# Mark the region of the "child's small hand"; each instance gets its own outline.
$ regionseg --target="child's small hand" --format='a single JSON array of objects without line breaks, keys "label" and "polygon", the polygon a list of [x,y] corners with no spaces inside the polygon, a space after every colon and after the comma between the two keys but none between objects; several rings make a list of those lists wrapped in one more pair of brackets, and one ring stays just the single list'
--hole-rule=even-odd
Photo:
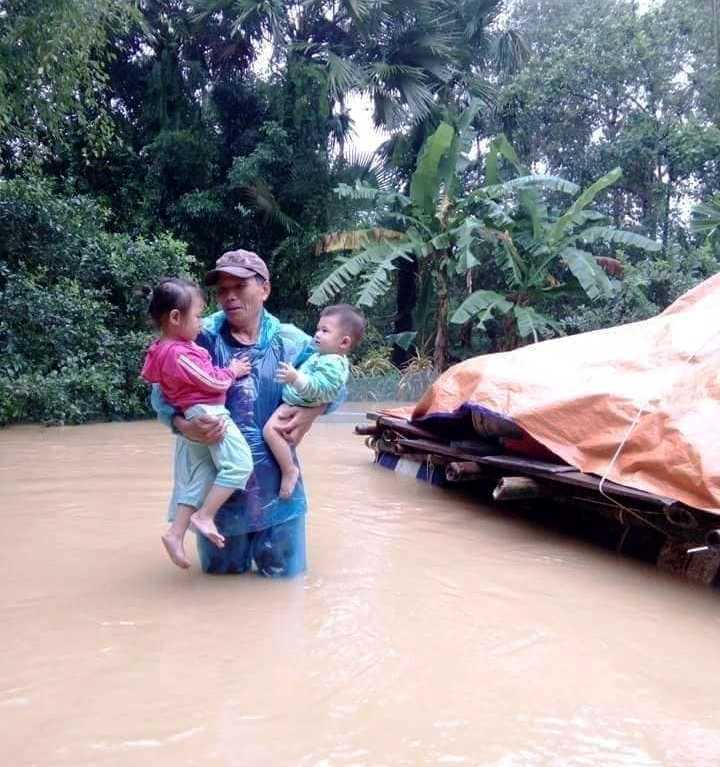
[{"label": "child's small hand", "polygon": [[294,383],[298,375],[297,370],[289,363],[280,362],[278,368],[276,375],[276,381],[284,384],[287,383]]},{"label": "child's small hand", "polygon": [[247,357],[243,357],[241,358],[234,358],[229,362],[228,368],[235,376],[237,378],[243,377],[247,375],[251,372],[251,363]]}]

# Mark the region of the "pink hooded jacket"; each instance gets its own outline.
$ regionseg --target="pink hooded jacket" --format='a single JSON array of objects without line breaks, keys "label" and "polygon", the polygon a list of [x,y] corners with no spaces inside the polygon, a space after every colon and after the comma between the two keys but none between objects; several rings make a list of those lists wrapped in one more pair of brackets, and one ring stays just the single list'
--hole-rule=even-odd
[{"label": "pink hooded jacket", "polygon": [[196,404],[224,404],[227,392],[236,377],[229,369],[213,367],[209,352],[193,342],[176,340],[158,339],[148,349],[140,376],[149,383],[158,383],[165,399],[173,406],[184,411]]}]

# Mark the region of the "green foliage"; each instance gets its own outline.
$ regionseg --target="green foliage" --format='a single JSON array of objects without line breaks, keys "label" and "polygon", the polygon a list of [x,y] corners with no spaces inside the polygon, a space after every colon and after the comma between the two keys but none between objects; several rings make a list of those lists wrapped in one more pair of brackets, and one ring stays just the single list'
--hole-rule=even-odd
[{"label": "green foliage", "polygon": [[50,423],[78,423],[92,420],[136,417],[147,414],[147,387],[137,378],[142,354],[152,335],[146,320],[146,301],[142,291],[164,275],[187,273],[192,264],[183,245],[167,235],[151,240],[111,234],[103,228],[104,211],[88,199],[61,197],[47,183],[17,180],[0,183],[0,292],[0,342],[4,351],[0,361],[0,424],[29,420]]},{"label": "green foliage", "polygon": [[674,248],[667,257],[645,258],[633,264],[625,263],[625,275],[609,299],[571,307],[562,313],[560,323],[567,333],[586,332],[602,328],[643,320],[656,315],[697,284],[720,271],[720,259],[708,246],[690,251]]},{"label": "green foliage", "polygon": [[[583,295],[592,300],[612,295],[613,287],[603,268],[608,259],[600,259],[583,247],[597,242],[622,244],[644,252],[657,252],[659,244],[635,233],[621,231],[607,224],[602,215],[587,208],[601,192],[618,181],[621,176],[621,169],[615,169],[594,182],[581,192],[577,186],[558,178],[543,176],[535,184],[525,172],[511,146],[503,136],[491,142],[485,166],[490,185],[476,190],[461,202],[456,219],[457,227],[452,233],[457,236],[459,270],[480,269],[494,263],[498,276],[496,290],[477,290],[463,301],[450,320],[455,324],[464,324],[476,319],[484,331],[491,320],[503,318],[503,329],[498,340],[499,349],[511,348],[531,338],[535,341],[563,330],[552,315],[554,304],[567,301],[568,295]],[[540,197],[539,190],[554,193],[571,193],[576,199],[562,212],[552,211],[548,201]],[[520,176],[499,184],[498,157],[504,157]]]},{"label": "green foliage", "polygon": [[[308,301],[355,300],[366,308],[373,324],[359,359],[391,342],[427,362],[432,344],[435,368],[468,354],[503,349],[543,337],[649,316],[716,268],[720,238],[720,83],[717,42],[703,2],[681,0],[640,4],[627,0],[539,0],[451,2],[447,0],[307,0],[211,0],[131,3],[125,0],[8,0],[0,12],[0,326],[0,421],[110,418],[145,412],[145,390],[135,372],[147,336],[141,287],[164,275],[209,267],[222,251],[240,246],[256,250],[268,261],[274,278],[269,308],[285,318],[309,325]],[[352,115],[347,98],[361,91],[371,98],[376,123],[393,134],[375,157],[352,151]],[[257,66],[269,39],[273,45],[270,67]],[[401,373],[388,371],[390,393]]]},{"label": "green foliage", "polygon": [[107,81],[106,66],[110,53],[106,45],[109,33],[125,29],[134,15],[133,5],[123,0],[6,0],[0,13],[0,155],[3,161],[15,166],[22,162],[42,160],[52,149],[53,143],[67,141],[69,124],[83,133],[83,157],[88,161],[101,155],[112,139],[113,127],[102,93]]},{"label": "green foliage", "polygon": [[692,227],[693,231],[708,239],[708,241],[717,242],[720,238],[720,194],[716,194],[708,201],[695,207],[693,211]]},{"label": "green foliage", "polygon": [[527,160],[583,186],[617,166],[622,167],[623,177],[602,204],[616,226],[639,229],[667,249],[674,232],[685,229],[683,211],[689,200],[698,200],[717,190],[720,150],[717,43],[708,20],[708,3],[691,0],[675,0],[641,4],[623,0],[589,0],[580,3],[563,0],[519,0],[513,5],[511,25],[528,41],[532,54],[523,70],[503,84],[498,99],[496,130],[503,130]]}]

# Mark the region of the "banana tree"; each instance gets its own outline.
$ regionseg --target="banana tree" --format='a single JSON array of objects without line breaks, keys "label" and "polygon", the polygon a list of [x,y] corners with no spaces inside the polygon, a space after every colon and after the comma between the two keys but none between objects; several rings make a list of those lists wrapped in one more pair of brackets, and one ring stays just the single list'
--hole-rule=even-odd
[{"label": "banana tree", "polygon": [[[462,272],[490,264],[495,267],[500,287],[494,290],[480,289],[468,296],[452,315],[451,322],[459,324],[475,321],[482,327],[491,317],[501,320],[504,338],[499,348],[513,348],[520,343],[561,332],[560,324],[542,308],[575,296],[592,300],[611,296],[613,289],[608,275],[621,276],[622,263],[611,256],[594,254],[598,244],[604,244],[606,253],[614,246],[657,253],[662,245],[643,236],[610,226],[606,216],[588,207],[598,195],[621,177],[621,170],[616,168],[597,180],[581,193],[578,186],[561,178],[527,174],[505,138],[501,135],[492,143],[486,162],[486,185],[468,197],[459,216],[462,220],[451,235],[458,240],[457,269]],[[541,193],[542,189],[576,198],[561,214],[552,214]],[[498,161],[502,156],[518,175],[512,179],[501,183],[498,174]]]},{"label": "banana tree", "polygon": [[[359,306],[371,307],[392,288],[394,273],[402,260],[417,259],[419,266],[419,333],[433,335],[433,359],[436,370],[441,371],[447,366],[449,305],[448,279],[455,270],[453,261],[458,249],[453,233],[458,227],[453,215],[461,189],[461,175],[467,163],[467,151],[470,145],[469,128],[479,106],[474,104],[451,123],[444,120],[424,143],[411,179],[409,196],[357,184],[353,187],[339,186],[338,194],[372,206],[371,217],[377,226],[327,235],[318,245],[317,253],[351,252],[338,258],[336,266],[314,289],[310,297],[312,304],[325,304],[353,282],[360,282],[356,301]],[[413,333],[404,335],[404,343],[413,341]]]},{"label": "banana tree", "polygon": [[[403,259],[417,258],[419,265],[418,336],[432,335],[434,365],[439,372],[445,368],[448,356],[450,287],[452,279],[467,281],[482,266],[489,284],[500,282],[501,289],[473,291],[452,315],[452,323],[478,321],[481,325],[492,316],[504,318],[506,346],[512,347],[522,340],[558,331],[560,326],[537,307],[573,292],[594,299],[612,294],[607,272],[620,272],[620,262],[606,255],[597,256],[591,251],[599,242],[657,252],[659,244],[633,233],[610,227],[602,214],[587,208],[599,193],[619,179],[620,169],[612,170],[580,194],[578,186],[558,177],[528,174],[503,135],[492,141],[485,162],[485,185],[470,193],[462,188],[463,172],[468,165],[469,130],[476,106],[459,116],[454,125],[443,121],[424,144],[412,177],[409,196],[360,185],[339,187],[339,194],[373,206],[370,216],[373,227],[327,235],[318,245],[318,253],[347,252],[338,258],[336,266],[313,291],[309,302],[322,305],[358,281],[357,305],[371,307],[391,288],[394,272]],[[561,215],[552,215],[539,192],[544,189],[577,197]],[[498,168],[502,158],[514,169],[517,177],[501,183]],[[413,334],[404,334],[404,342],[412,340]]]}]

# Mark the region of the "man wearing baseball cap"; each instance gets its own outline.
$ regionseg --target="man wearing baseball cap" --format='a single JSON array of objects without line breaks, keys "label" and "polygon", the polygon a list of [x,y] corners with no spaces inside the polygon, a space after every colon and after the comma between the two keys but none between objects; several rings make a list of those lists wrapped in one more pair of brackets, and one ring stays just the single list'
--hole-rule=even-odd
[{"label": "man wearing baseball cap", "polygon": [[[301,476],[290,499],[279,499],[280,471],[262,436],[264,425],[281,402],[282,385],[275,380],[278,365],[283,361],[298,366],[314,351],[312,339],[295,326],[282,323],[263,307],[271,291],[269,268],[255,252],[234,250],[222,254],[206,277],[206,285],[216,288],[218,302],[222,310],[205,319],[197,343],[208,350],[215,366],[226,367],[232,357],[249,357],[253,373],[236,381],[227,394],[226,407],[247,440],[253,454],[254,472],[244,492],[236,492],[217,514],[215,521],[225,539],[224,549],[218,548],[203,536],[196,537],[202,570],[209,573],[242,573],[252,569],[265,576],[291,576],[305,570],[305,517],[307,505]],[[164,401],[158,389],[154,387],[152,401],[160,419],[181,434],[176,443],[175,472],[183,471],[188,464],[187,455],[193,441],[211,445],[222,437],[222,424],[208,415],[188,421]],[[293,408],[284,435],[295,446],[310,428],[314,420],[325,408]],[[170,515],[174,514],[174,504],[171,500]]]}]

